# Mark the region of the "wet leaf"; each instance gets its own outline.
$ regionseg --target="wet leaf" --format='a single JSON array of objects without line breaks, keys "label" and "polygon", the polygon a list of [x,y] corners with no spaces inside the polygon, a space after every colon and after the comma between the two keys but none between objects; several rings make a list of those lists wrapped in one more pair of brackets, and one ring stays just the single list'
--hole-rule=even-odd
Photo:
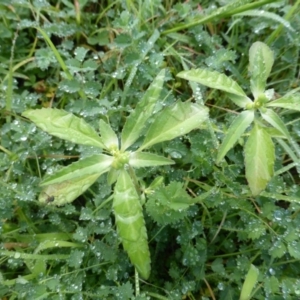
[{"label": "wet leaf", "polygon": [[259,97],[260,95],[264,93],[266,85],[266,81],[271,71],[274,61],[274,56],[272,50],[265,44],[261,42],[254,42],[250,48],[249,53],[249,70],[251,77],[250,81],[251,85],[251,89],[253,94],[255,98]]},{"label": "wet leaf", "polygon": [[138,103],[134,110],[127,119],[122,132],[122,136],[121,140],[122,142],[121,149],[125,150],[135,142],[139,137],[144,128],[144,126],[150,116],[151,116],[156,103],[159,99],[160,92],[163,86],[165,75],[165,70],[162,70],[157,76],[152,83],[142,98]]},{"label": "wet leaf", "polygon": [[251,191],[254,196],[258,195],[262,191],[264,190],[267,184],[273,175],[274,169],[273,169],[275,158],[275,154],[274,145],[271,138],[267,132],[263,128],[256,124],[255,125],[252,130],[245,146],[245,155],[246,177]]},{"label": "wet leaf", "polygon": [[252,263],[247,274],[244,282],[242,288],[239,300],[249,300],[254,287],[257,282],[259,271]]},{"label": "wet leaf", "polygon": [[186,103],[178,102],[171,106],[166,108],[156,115],[155,119],[149,129],[147,133],[144,141],[142,145],[138,150],[139,152],[143,149],[148,148],[157,143],[170,140],[188,133],[194,129],[200,126],[208,117],[208,111],[206,107],[196,104],[190,103]]},{"label": "wet leaf", "polygon": [[228,131],[219,149],[217,157],[217,163],[218,163],[224,158],[227,153],[234,145],[241,136],[249,126],[252,122],[254,119],[254,111],[252,110],[248,110],[241,113],[240,113],[238,117],[236,117],[230,126]]},{"label": "wet leaf", "polygon": [[134,152],[130,154],[130,158],[129,163],[132,167],[136,168],[143,167],[157,166],[164,165],[174,164],[174,161],[165,157],[150,153],[140,152]]},{"label": "wet leaf", "polygon": [[[48,205],[55,205],[59,206],[64,205],[73,201],[88,189],[97,179],[102,174],[92,174],[94,175],[89,175],[82,177],[76,177],[71,180],[67,180],[63,182],[48,185],[44,187],[39,196],[39,202]],[[52,201],[48,201],[50,197]]]},{"label": "wet leaf", "polygon": [[83,119],[79,118],[74,115],[63,110],[54,109],[48,108],[41,108],[43,109],[29,110],[25,111],[22,115],[34,122],[40,128],[48,133],[63,139],[76,143],[80,144],[93,146],[101,148],[105,148],[99,136],[92,126],[86,123]]},{"label": "wet leaf", "polygon": [[290,135],[288,130],[283,122],[279,116],[274,111],[270,109],[266,109],[265,111],[263,110],[260,111],[262,117],[270,124],[279,131],[287,138],[290,139]]},{"label": "wet leaf", "polygon": [[282,97],[278,99],[267,103],[266,107],[278,107],[287,109],[300,111],[300,94],[298,93],[293,93],[295,94],[290,94]]},{"label": "wet leaf", "polygon": [[95,155],[84,158],[68,166],[61,169],[52,175],[49,175],[44,178],[40,185],[43,186],[62,182],[68,180],[72,180],[78,177],[81,177],[96,174],[99,176],[109,170],[113,161],[113,157],[102,154],[98,154],[100,155]]},{"label": "wet leaf", "polygon": [[121,170],[115,187],[114,194],[113,207],[118,233],[122,241],[123,246],[127,253],[132,263],[144,279],[147,279],[150,275],[151,266],[150,265],[150,254],[148,246],[147,234],[144,217],[142,212],[142,208],[140,202],[139,197],[136,191],[133,183],[129,175],[126,170]]},{"label": "wet leaf", "polygon": [[241,87],[232,79],[221,73],[204,69],[193,69],[188,71],[183,71],[177,74],[177,76],[182,78],[200,83],[211,88],[222,90],[222,91],[239,96],[244,100],[244,107],[247,103],[252,102],[247,96]]}]

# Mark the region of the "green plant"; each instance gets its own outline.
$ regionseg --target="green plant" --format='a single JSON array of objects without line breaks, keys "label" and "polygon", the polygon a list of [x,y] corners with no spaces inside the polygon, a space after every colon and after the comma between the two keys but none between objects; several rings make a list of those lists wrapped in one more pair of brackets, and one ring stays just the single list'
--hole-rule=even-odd
[{"label": "green plant", "polygon": [[[237,82],[223,74],[205,69],[198,69],[180,72],[177,76],[182,78],[200,83],[209,87],[224,91],[231,101],[244,110],[232,122],[218,151],[217,163],[220,163],[227,153],[242,136],[250,125],[253,124],[252,130],[250,131],[248,139],[244,148],[246,175],[251,192],[255,196],[262,192],[272,177],[274,173],[275,150],[271,137],[277,137],[284,138],[290,141],[291,139],[289,132],[284,123],[274,109],[277,108],[296,110],[300,111],[300,94],[295,90],[277,99],[274,99],[274,90],[266,90],[267,77],[269,77],[274,61],[273,53],[267,45],[261,42],[256,42],[249,48],[249,59],[250,87],[254,98],[253,101],[249,98]],[[267,127],[266,123],[274,127],[273,128]]]},{"label": "green plant", "polygon": [[[244,0],[163,1],[159,0],[131,1],[110,1],[78,0],[72,1],[2,0],[0,4],[1,49],[0,54],[0,245],[0,298],[7,299],[79,300],[83,299],[132,300],[162,299],[167,300],[230,300],[250,297],[254,300],[293,300],[299,298],[300,243],[299,230],[300,216],[299,161],[300,157],[299,140],[300,132],[299,111],[276,107],[265,107],[276,112],[288,129],[290,140],[265,121],[256,107],[252,129],[258,123],[267,131],[275,145],[274,174],[263,192],[253,198],[245,176],[244,148],[251,131],[247,129],[217,165],[219,142],[223,140],[233,119],[243,111],[220,90],[175,76],[181,71],[198,68],[218,71],[234,79],[251,100],[248,70],[250,46],[258,40],[267,44],[276,57],[265,90],[274,88],[276,99],[299,87],[299,64],[300,1]],[[114,155],[104,147],[103,132],[121,141],[127,118],[131,116],[156,76],[162,69],[166,70],[164,83],[154,109],[138,139],[126,149],[117,149],[121,156],[136,152],[143,143],[146,132],[161,111],[178,103],[194,102],[210,108],[209,117],[198,128],[182,136],[156,144],[143,150],[176,163],[149,167],[113,167]],[[87,129],[97,146],[84,145],[57,137],[37,128],[34,123],[21,116],[24,110],[50,108],[62,119],[68,119]],[[147,280],[137,275],[117,233],[121,225],[124,247],[142,247],[138,257],[151,257],[151,274]],[[69,171],[81,176],[40,187],[43,176],[46,180],[68,165]],[[126,208],[117,196],[132,190],[125,204],[135,207],[136,223],[124,224]],[[97,172],[109,159],[112,164],[104,175]],[[134,236],[138,227],[141,231],[140,239],[125,241]],[[81,135],[84,143],[91,138]],[[150,265],[144,264],[145,273]],[[36,111],[44,114],[44,109]]]},{"label": "green plant", "polygon": [[207,119],[207,108],[197,104],[178,102],[164,109],[155,115],[153,122],[149,127],[142,144],[134,151],[129,149],[145,131],[146,122],[150,118],[159,99],[159,95],[164,81],[164,69],[155,79],[133,112],[127,117],[125,125],[120,136],[120,146],[118,137],[108,123],[100,120],[100,129],[101,137],[84,120],[62,110],[50,109],[31,110],[25,111],[22,115],[28,118],[45,131],[56,136],[75,143],[92,146],[103,149],[107,154],[97,154],[82,159],[46,177],[41,184],[44,188],[40,194],[39,201],[48,205],[62,205],[73,201],[87,189],[104,173],[108,172],[108,181],[110,185],[116,182],[113,205],[117,228],[124,247],[133,263],[143,278],[147,279],[150,274],[150,256],[147,243],[147,235],[139,197],[140,191],[136,177],[133,171],[134,168],[160,166],[174,163],[171,159],[154,154],[141,151],[148,148],[155,144],[174,139],[187,133],[196,128]]}]

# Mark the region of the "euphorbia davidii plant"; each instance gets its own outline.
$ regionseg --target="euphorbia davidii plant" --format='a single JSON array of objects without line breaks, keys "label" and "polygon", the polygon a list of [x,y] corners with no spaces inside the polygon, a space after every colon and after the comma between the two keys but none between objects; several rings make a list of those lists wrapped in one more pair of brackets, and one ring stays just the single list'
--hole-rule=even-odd
[{"label": "euphorbia davidii plant", "polygon": [[[131,261],[143,278],[148,279],[150,272],[150,255],[148,247],[147,235],[139,193],[136,185],[137,181],[135,177],[134,168],[149,167],[173,164],[172,160],[162,156],[142,151],[157,143],[170,140],[187,133],[196,128],[208,118],[208,110],[203,106],[188,102],[184,103],[178,102],[165,108],[154,116],[154,121],[145,132],[146,123],[150,116],[153,117],[153,110],[159,99],[159,95],[163,85],[166,70],[162,70],[155,79],[133,111],[128,117],[119,138],[109,124],[100,119],[100,135],[85,121],[63,110],[53,109],[26,110],[22,115],[28,118],[45,131],[55,136],[78,144],[94,146],[101,149],[98,154],[87,157],[59,170],[54,174],[46,176],[40,185],[44,187],[39,197],[40,202],[50,205],[62,205],[73,201],[86,190],[104,173],[108,172],[108,182],[112,184],[116,182],[114,189],[113,209],[119,235]],[[141,135],[145,135],[142,145],[135,151],[129,149]]]},{"label": "euphorbia davidii plant", "polygon": [[273,175],[274,171],[273,169],[275,157],[274,146],[269,129],[268,124],[275,128],[282,138],[290,139],[290,134],[284,123],[273,108],[282,108],[296,110],[300,111],[300,97],[299,93],[290,93],[278,99],[273,100],[274,90],[266,90],[266,81],[270,74],[274,61],[273,53],[267,45],[261,42],[256,42],[250,47],[249,54],[250,85],[253,96],[253,100],[250,99],[238,84],[237,82],[223,74],[205,69],[197,69],[181,72],[176,75],[182,78],[200,83],[209,87],[224,91],[233,102],[243,110],[232,122],[218,151],[217,163],[220,163],[227,153],[235,144],[251,124],[253,125],[244,149],[246,174],[250,189],[253,195],[257,195],[264,190],[267,184]]}]

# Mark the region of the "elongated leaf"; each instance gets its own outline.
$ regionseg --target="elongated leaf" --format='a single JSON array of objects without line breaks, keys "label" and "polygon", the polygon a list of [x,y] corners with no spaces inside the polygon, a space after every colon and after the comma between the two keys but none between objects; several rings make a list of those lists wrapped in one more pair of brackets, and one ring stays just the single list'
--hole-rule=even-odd
[{"label": "elongated leaf", "polygon": [[289,139],[290,137],[289,131],[288,130],[283,122],[280,118],[274,111],[270,109],[266,109],[266,111],[260,110],[260,112],[263,118],[270,124],[282,133],[285,137]]},{"label": "elongated leaf", "polygon": [[43,189],[39,196],[39,202],[49,205],[55,205],[60,206],[73,201],[88,189],[97,179],[101,174],[101,173],[90,175],[86,175],[88,176],[74,178],[71,180],[67,180],[59,183],[48,185]]},{"label": "elongated leaf", "polygon": [[227,93],[228,96],[232,101],[233,102],[238,106],[242,108],[245,108],[247,105],[248,104],[252,105],[253,103],[248,97],[237,95],[229,93]]},{"label": "elongated leaf", "polygon": [[119,149],[119,144],[117,135],[115,133],[109,124],[104,122],[103,120],[100,120],[100,131],[103,143],[105,145],[106,149],[110,150],[115,149]]},{"label": "elongated leaf", "polygon": [[119,175],[120,170],[119,169],[111,168],[108,173],[107,176],[107,183],[110,185],[114,184],[116,182]]},{"label": "elongated leaf", "polygon": [[34,110],[29,110],[25,111],[22,115],[35,123],[39,127],[50,134],[69,141],[80,144],[93,146],[101,148],[105,148],[100,137],[94,129],[82,119],[77,117],[72,114],[62,110],[47,108],[40,109]]},{"label": "elongated leaf", "polygon": [[204,69],[193,69],[188,71],[183,71],[177,74],[177,76],[182,78],[200,83],[211,88],[217,89],[236,95],[245,97],[245,103],[248,97],[240,86],[235,81],[223,74],[215,71],[211,71]]},{"label": "elongated leaf", "polygon": [[276,22],[278,22],[282,24],[288,30],[295,32],[295,30],[288,21],[281,17],[277,14],[263,10],[246,10],[246,11],[236,14],[236,16],[251,16],[257,18],[257,17],[270,19]]},{"label": "elongated leaf", "polygon": [[135,109],[130,115],[127,119],[122,132],[121,143],[121,149],[124,151],[130,146],[139,138],[142,131],[147,120],[151,116],[156,103],[158,101],[161,90],[163,86],[165,75],[165,70],[162,70],[157,76],[149,87],[139,103],[138,104]]},{"label": "elongated leaf", "polygon": [[118,233],[121,238],[124,248],[127,252],[132,263],[136,268],[142,277],[145,279],[149,278],[151,268],[150,263],[150,254],[148,246],[147,235],[142,209],[137,192],[136,191],[133,183],[129,175],[126,170],[121,170],[120,175],[117,181],[114,192],[114,199],[113,206]]},{"label": "elongated leaf", "polygon": [[156,166],[174,164],[174,161],[165,157],[150,153],[140,152],[135,152],[130,155],[130,157],[129,164],[133,167],[137,168],[142,167]]},{"label": "elongated leaf", "polygon": [[270,74],[274,61],[274,56],[272,50],[265,44],[261,42],[256,42],[249,48],[249,71],[251,75],[250,84],[251,82],[251,89],[253,94],[255,98],[259,97],[264,92],[266,84],[267,79]]},{"label": "elongated leaf", "polygon": [[192,130],[196,128],[208,118],[208,110],[206,107],[196,104],[190,103],[186,103],[178,102],[171,106],[164,109],[164,110],[157,114],[155,120],[150,127],[147,133],[143,144],[139,149],[140,152],[143,149],[148,148],[153,145],[157,143],[173,139],[176,137],[186,134]]},{"label": "elongated leaf", "polygon": [[266,107],[278,107],[287,109],[300,111],[300,93],[295,93],[293,94],[287,95],[280,98],[271,102],[267,103]]},{"label": "elongated leaf", "polygon": [[248,110],[241,113],[240,113],[238,117],[236,117],[230,126],[228,131],[219,149],[217,157],[217,163],[218,163],[224,158],[227,153],[234,145],[241,136],[253,121],[254,119],[254,111],[252,110]]},{"label": "elongated leaf", "polygon": [[240,296],[240,300],[249,300],[252,298],[250,298],[252,291],[254,287],[257,282],[259,271],[252,263],[247,274],[244,282],[243,285]]},{"label": "elongated leaf", "polygon": [[99,176],[109,170],[111,165],[113,161],[113,157],[102,154],[98,154],[100,155],[95,155],[85,158],[74,163],[68,166],[63,168],[52,175],[46,176],[40,185],[42,186],[49,185],[62,182],[68,180],[74,180],[75,178],[97,174],[101,174],[97,176]]},{"label": "elongated leaf", "polygon": [[262,191],[264,190],[267,184],[273,175],[274,171],[273,169],[275,157],[274,145],[271,138],[267,132],[263,128],[256,124],[253,128],[251,132],[247,142],[245,146],[245,157],[246,177],[251,191],[254,196],[258,195]]}]

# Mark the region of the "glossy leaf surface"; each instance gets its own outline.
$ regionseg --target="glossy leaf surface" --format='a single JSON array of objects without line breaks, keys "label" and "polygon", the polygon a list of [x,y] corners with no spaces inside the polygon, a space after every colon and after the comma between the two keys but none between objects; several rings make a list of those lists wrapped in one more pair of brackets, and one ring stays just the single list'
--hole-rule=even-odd
[{"label": "glossy leaf surface", "polygon": [[141,276],[146,280],[150,274],[150,254],[148,246],[147,235],[143,213],[138,194],[130,177],[126,170],[121,170],[115,187],[114,194],[113,207],[118,233],[121,238],[124,249],[126,250],[131,261],[138,271]]},{"label": "glossy leaf surface", "polygon": [[254,111],[252,110],[248,110],[241,113],[240,113],[238,117],[236,117],[230,126],[226,135],[219,149],[217,157],[217,163],[218,163],[225,157],[226,153],[230,150],[245,131],[247,129],[254,119]]},{"label": "glossy leaf surface", "polygon": [[104,146],[101,139],[93,127],[92,127],[81,118],[79,118],[74,115],[63,110],[54,109],[48,108],[41,108],[43,109],[29,110],[25,111],[22,115],[30,120],[36,124],[40,128],[48,133],[58,137],[78,144],[94,146],[100,148],[104,148]]},{"label": "glossy leaf surface", "polygon": [[122,136],[121,140],[122,142],[121,149],[125,150],[135,142],[139,137],[142,131],[147,120],[151,116],[156,103],[158,101],[161,90],[163,86],[165,75],[165,70],[162,70],[157,76],[152,83],[142,98],[138,103],[134,111],[130,115],[127,119],[122,132]]},{"label": "glossy leaf surface", "polygon": [[208,110],[206,107],[196,104],[190,103],[186,103],[178,102],[171,106],[164,109],[164,110],[157,114],[154,121],[150,127],[147,133],[143,144],[139,149],[139,151],[143,149],[148,148],[153,145],[157,143],[170,140],[183,135],[200,126],[208,117]]},{"label": "glossy leaf surface", "polygon": [[95,155],[85,158],[59,170],[52,175],[46,176],[40,185],[42,186],[49,185],[62,182],[68,180],[74,180],[75,178],[97,174],[101,175],[109,170],[113,161],[113,157],[102,154],[98,154],[100,155]]},{"label": "glossy leaf surface", "polygon": [[255,266],[251,264],[249,270],[247,274],[244,282],[242,288],[240,296],[240,300],[249,300],[254,287],[257,282],[259,271]]},{"label": "glossy leaf surface", "polygon": [[55,205],[60,206],[69,203],[73,201],[88,189],[97,179],[101,174],[100,172],[99,174],[87,175],[88,176],[74,178],[71,180],[67,180],[62,182],[49,185],[43,188],[39,196],[39,202],[49,205]]},{"label": "glossy leaf surface", "polygon": [[204,69],[193,69],[188,71],[183,71],[177,74],[177,76],[182,78],[200,83],[211,88],[217,89],[236,95],[244,97],[245,106],[250,100],[247,96],[243,90],[238,84],[238,83],[225,75],[221,73],[215,71],[211,71]]},{"label": "glossy leaf surface", "polygon": [[233,103],[234,103],[238,106],[242,108],[244,108],[248,105],[252,105],[253,103],[248,97],[242,96],[230,93],[227,93],[227,95]]},{"label": "glossy leaf surface", "polygon": [[102,120],[100,120],[100,131],[103,143],[108,150],[114,149],[118,149],[119,147],[118,137],[117,136],[113,130],[110,125]]},{"label": "glossy leaf surface", "polygon": [[278,107],[287,109],[300,111],[300,93],[295,93],[293,94],[287,95],[280,98],[271,102],[267,103],[266,107]]},{"label": "glossy leaf surface", "polygon": [[274,127],[282,133],[285,137],[289,139],[290,137],[288,130],[283,122],[279,116],[274,111],[270,109],[266,109],[265,111],[261,110],[261,115],[263,118],[265,120]]},{"label": "glossy leaf surface", "polygon": [[245,157],[246,177],[251,191],[254,196],[258,195],[262,191],[264,190],[269,181],[273,175],[274,170],[273,169],[275,157],[274,145],[271,138],[267,132],[263,128],[256,124],[252,130],[245,146]]},{"label": "glossy leaf surface", "polygon": [[251,75],[250,84],[251,82],[251,89],[254,96],[256,98],[264,92],[266,85],[266,81],[271,71],[274,61],[274,56],[272,50],[265,44],[261,42],[256,42],[249,48],[249,71]]},{"label": "glossy leaf surface", "polygon": [[150,153],[140,152],[134,152],[130,155],[130,159],[129,163],[132,167],[136,168],[143,167],[156,166],[174,164],[174,161],[165,157]]}]

